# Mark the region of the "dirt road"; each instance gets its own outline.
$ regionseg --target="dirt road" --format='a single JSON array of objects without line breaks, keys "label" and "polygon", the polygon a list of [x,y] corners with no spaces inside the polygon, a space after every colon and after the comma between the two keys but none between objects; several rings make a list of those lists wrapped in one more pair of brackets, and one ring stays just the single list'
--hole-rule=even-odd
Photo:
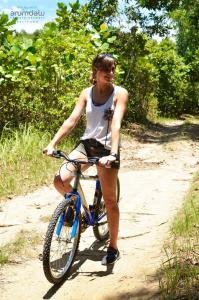
[{"label": "dirt road", "polygon": [[[37,257],[42,250],[42,244],[37,247],[32,258],[16,257],[16,262],[2,268],[0,273],[1,299],[6,300],[17,300],[62,299],[73,300],[86,299],[90,300],[127,299],[159,299],[158,292],[158,270],[164,257],[162,250],[163,243],[168,237],[169,226],[177,211],[181,207],[184,196],[189,187],[192,176],[199,166],[198,151],[199,124],[191,125],[184,127],[181,121],[173,124],[152,127],[146,132],[135,126],[130,129],[132,137],[124,140],[122,154],[122,167],[120,172],[121,192],[120,206],[121,214],[120,228],[118,245],[121,253],[121,258],[113,267],[102,266],[100,261],[106,250],[106,245],[96,242],[91,229],[82,234],[78,256],[69,278],[60,285],[54,286],[47,282],[42,272],[42,264]],[[43,218],[49,215],[55,207],[60,198],[52,187],[45,187],[32,194],[14,198],[1,206],[0,215],[0,242],[3,244],[15,237],[16,233],[23,229],[32,232],[45,232],[47,225]],[[93,187],[90,182],[84,182],[84,188],[89,197]]]}]

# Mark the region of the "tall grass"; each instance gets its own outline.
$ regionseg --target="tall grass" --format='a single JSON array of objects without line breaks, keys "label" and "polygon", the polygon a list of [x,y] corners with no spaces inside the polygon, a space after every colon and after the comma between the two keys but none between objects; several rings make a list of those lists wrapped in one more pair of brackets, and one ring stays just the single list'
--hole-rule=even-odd
[{"label": "tall grass", "polygon": [[162,292],[162,299],[191,299],[189,300],[199,299],[199,191],[199,173],[197,173],[193,180],[192,185],[186,197],[183,208],[176,217],[171,229],[171,240],[165,246],[165,250],[167,259],[162,268],[162,276],[160,280],[160,285]]},{"label": "tall grass", "polygon": [[[23,128],[13,131],[6,129],[3,132],[0,138],[0,199],[11,197],[18,194],[23,194],[33,190],[36,187],[52,182],[54,172],[56,171],[60,162],[54,159],[49,158],[42,154],[43,149],[49,142],[51,137],[48,132],[41,132],[31,127],[23,127]],[[64,146],[65,151],[69,151],[68,149],[72,147],[72,140],[67,139],[67,142]]]}]

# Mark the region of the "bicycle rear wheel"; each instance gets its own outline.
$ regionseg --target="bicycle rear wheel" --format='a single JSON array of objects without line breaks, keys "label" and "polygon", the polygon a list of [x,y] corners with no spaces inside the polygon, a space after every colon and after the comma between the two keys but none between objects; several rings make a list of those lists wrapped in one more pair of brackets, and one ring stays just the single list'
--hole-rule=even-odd
[{"label": "bicycle rear wheel", "polygon": [[71,267],[76,255],[78,248],[80,239],[81,229],[81,214],[79,214],[78,219],[76,216],[76,212],[74,209],[74,220],[77,219],[77,223],[77,227],[75,236],[71,239],[72,226],[66,222],[62,225],[61,230],[58,237],[56,233],[60,218],[65,214],[66,210],[71,204],[64,199],[57,207],[53,215],[48,227],[45,238],[43,249],[43,267],[44,273],[48,281],[52,283],[57,283],[62,281],[69,273]]},{"label": "bicycle rear wheel", "polygon": [[[100,189],[99,193],[95,210],[95,219],[97,219],[99,220],[97,224],[93,226],[93,231],[94,235],[99,241],[103,241],[109,238],[109,231],[107,219],[106,209],[105,204],[102,193],[101,188]],[[117,180],[117,189],[116,193],[117,197],[117,202],[119,202],[120,194],[120,186],[119,177]]]}]

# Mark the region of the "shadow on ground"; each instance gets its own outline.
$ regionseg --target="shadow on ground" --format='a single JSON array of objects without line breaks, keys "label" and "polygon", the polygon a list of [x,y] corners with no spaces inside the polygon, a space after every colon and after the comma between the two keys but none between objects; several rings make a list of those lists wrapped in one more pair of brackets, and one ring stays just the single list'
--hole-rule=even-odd
[{"label": "shadow on ground", "polygon": [[175,288],[172,289],[174,290],[167,291],[165,286],[163,291],[160,287],[162,285],[158,283],[163,281],[164,279],[164,275],[165,275],[162,269],[158,269],[155,273],[148,276],[147,275],[146,282],[146,287],[144,288],[136,288],[138,289],[133,288],[133,277],[132,280],[132,290],[129,289],[127,292],[124,292],[113,294],[104,298],[103,300],[113,300],[111,299],[118,300],[172,300],[198,300],[199,298],[199,281],[198,281],[194,283],[190,286],[185,288],[185,286],[182,288],[180,285]]},{"label": "shadow on ground", "polygon": [[132,291],[129,285],[128,291],[119,293],[118,292],[109,296],[106,297],[102,300],[113,300],[111,299],[118,300],[158,300],[163,299],[161,295],[161,292],[159,288],[159,280],[162,276],[160,269],[153,274],[148,275],[146,278],[145,287],[141,284],[142,287],[135,288],[134,285],[134,281],[132,277]]},{"label": "shadow on ground", "polygon": [[[131,284],[126,292],[118,292],[118,288],[115,294],[110,294],[110,296],[104,297],[103,300],[142,300],[199,300],[199,282],[195,283],[193,286],[186,290],[179,287],[175,290],[169,292],[169,294],[165,289],[164,297],[161,290],[159,287],[159,282],[164,282],[164,272],[161,268],[154,273],[147,276],[146,280],[146,284],[145,288],[134,288],[134,280],[132,276],[132,290],[131,288]],[[66,282],[72,280],[81,274],[90,277],[90,281],[94,280],[98,277],[108,276],[113,273],[114,265],[107,266],[103,271],[90,271],[88,272],[81,270],[81,266],[88,260],[96,261],[100,261],[106,252],[105,250],[108,244],[96,241],[89,247],[79,252],[72,268],[67,278],[60,283],[52,286],[46,293],[43,297],[43,299],[51,299]]]},{"label": "shadow on ground", "polygon": [[144,288],[144,290],[142,287],[142,289],[134,291],[134,292],[121,293],[116,295],[112,295],[108,297],[104,298],[104,300],[124,300],[150,300],[161,299],[159,294],[158,292],[154,292],[148,289]]},{"label": "shadow on ground", "polygon": [[72,280],[76,277],[81,273],[92,278],[99,277],[108,276],[106,275],[112,274],[114,266],[114,265],[107,266],[105,270],[103,271],[85,272],[80,270],[81,266],[88,260],[97,261],[101,261],[102,257],[106,254],[107,243],[96,241],[90,246],[90,247],[78,252],[78,254],[75,260],[68,276],[61,282],[52,286],[43,297],[43,299],[48,299],[52,298],[66,281]]},{"label": "shadow on ground", "polygon": [[144,126],[135,124],[135,123],[131,124],[125,131],[129,134],[135,137],[139,142],[146,143],[152,142],[153,143],[163,143],[178,140],[176,141],[190,139],[194,141],[198,141],[199,139],[199,124],[184,124],[184,123],[177,125],[169,125],[157,124],[150,122],[148,124]]}]

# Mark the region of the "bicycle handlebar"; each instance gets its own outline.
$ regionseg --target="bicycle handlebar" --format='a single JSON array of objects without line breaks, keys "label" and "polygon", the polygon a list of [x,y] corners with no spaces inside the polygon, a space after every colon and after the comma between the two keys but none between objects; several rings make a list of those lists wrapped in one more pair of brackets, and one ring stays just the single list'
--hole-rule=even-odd
[{"label": "bicycle handlebar", "polygon": [[83,160],[75,159],[70,159],[63,151],[59,150],[55,150],[55,152],[54,150],[52,156],[59,159],[59,158],[63,158],[67,160],[67,161],[78,165],[79,164],[93,164],[91,165],[95,164],[97,165],[100,158],[98,157],[88,158],[88,160],[87,161]]}]

